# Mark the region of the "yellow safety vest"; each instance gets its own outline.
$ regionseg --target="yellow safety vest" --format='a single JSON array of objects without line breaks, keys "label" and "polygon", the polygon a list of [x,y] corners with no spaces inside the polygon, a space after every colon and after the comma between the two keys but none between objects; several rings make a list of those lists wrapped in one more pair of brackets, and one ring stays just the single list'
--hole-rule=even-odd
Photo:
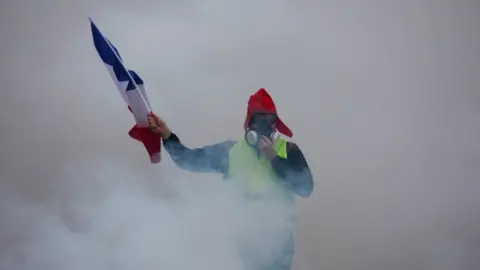
[{"label": "yellow safety vest", "polygon": [[[257,152],[253,148],[249,146],[245,139],[241,139],[232,147],[229,153],[229,179],[238,187],[248,200],[255,201],[272,198],[280,203],[274,203],[279,207],[283,207],[282,211],[286,210],[286,218],[295,218],[294,211],[294,193],[282,186],[278,179],[269,162],[262,155],[258,156]],[[287,158],[287,149],[286,151],[287,141],[281,137],[274,143],[274,147],[278,155],[283,158]]]}]

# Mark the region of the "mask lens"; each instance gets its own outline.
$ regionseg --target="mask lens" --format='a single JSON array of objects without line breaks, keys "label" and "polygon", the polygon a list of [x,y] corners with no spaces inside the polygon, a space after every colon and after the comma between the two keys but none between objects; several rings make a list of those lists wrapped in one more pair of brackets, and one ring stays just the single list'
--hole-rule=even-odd
[{"label": "mask lens", "polygon": [[276,123],[277,119],[277,118],[275,114],[257,114],[252,117],[252,124],[260,126],[270,126]]}]

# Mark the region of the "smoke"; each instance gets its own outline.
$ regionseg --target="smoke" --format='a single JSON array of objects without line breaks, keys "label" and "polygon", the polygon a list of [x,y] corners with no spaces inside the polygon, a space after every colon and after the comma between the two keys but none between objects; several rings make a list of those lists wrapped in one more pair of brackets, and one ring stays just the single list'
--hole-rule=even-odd
[{"label": "smoke", "polygon": [[[480,112],[479,108],[480,62],[479,7],[476,1],[275,1],[64,1],[38,1],[18,0],[0,2],[0,80],[2,84],[0,102],[0,269],[242,269],[235,244],[238,237],[258,246],[277,244],[249,227],[257,221],[218,175],[186,173],[177,169],[165,152],[161,165],[150,165],[144,147],[126,136],[133,121],[93,48],[87,16],[91,16],[120,51],[127,64],[141,75],[148,87],[152,106],[188,146],[195,147],[241,136],[247,96],[262,86],[267,88],[275,100],[281,116],[292,130],[312,169],[316,186],[311,199],[297,199],[299,218],[294,269],[384,269],[471,270],[480,268],[479,208]],[[270,223],[261,224],[265,229],[275,223],[273,217]]]},{"label": "smoke", "polygon": [[[156,269],[160,268],[179,269],[244,269],[239,252],[239,244],[247,245],[261,260],[272,258],[271,248],[281,244],[284,239],[270,239],[267,233],[279,225],[278,218],[270,214],[275,207],[270,206],[270,211],[252,212],[232,187],[221,183],[211,184],[194,190],[180,181],[174,190],[180,191],[175,198],[166,198],[152,194],[146,187],[135,183],[140,179],[129,170],[124,170],[110,163],[99,167],[99,161],[86,166],[84,174],[68,170],[64,173],[69,182],[62,196],[68,195],[60,209],[49,209],[7,194],[2,197],[2,213],[3,217],[1,225],[2,253],[0,264],[1,269],[133,269]],[[94,180],[95,186],[82,184]],[[258,213],[264,214],[263,219],[258,219]]]}]

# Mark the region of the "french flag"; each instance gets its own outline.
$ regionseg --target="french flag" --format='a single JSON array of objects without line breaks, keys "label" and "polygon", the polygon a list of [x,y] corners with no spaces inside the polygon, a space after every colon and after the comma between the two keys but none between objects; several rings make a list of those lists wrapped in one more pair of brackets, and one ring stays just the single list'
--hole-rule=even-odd
[{"label": "french flag", "polygon": [[135,71],[129,70],[124,66],[123,61],[117,49],[100,31],[91,18],[89,18],[90,22],[94,45],[100,57],[111,76],[120,94],[127,104],[128,108],[133,114],[136,124],[128,133],[130,137],[143,143],[150,157],[151,163],[159,163],[161,160],[161,138],[149,130],[148,125],[147,115],[151,112],[151,108],[143,81]]}]

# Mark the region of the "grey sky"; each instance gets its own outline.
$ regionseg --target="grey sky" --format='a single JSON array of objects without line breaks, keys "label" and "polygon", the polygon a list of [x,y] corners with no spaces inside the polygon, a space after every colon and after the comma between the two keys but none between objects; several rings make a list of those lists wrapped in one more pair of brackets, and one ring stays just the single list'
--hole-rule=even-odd
[{"label": "grey sky", "polygon": [[294,139],[304,151],[315,175],[316,191],[309,200],[299,200],[300,221],[295,269],[390,269],[467,270],[480,268],[479,162],[480,158],[480,52],[480,4],[476,1],[372,1],[222,1],[208,0],[186,1],[46,1],[5,0],[0,3],[0,52],[2,92],[0,99],[0,189],[3,195],[0,210],[0,265],[23,269],[20,262],[29,259],[29,245],[32,235],[31,225],[18,225],[15,220],[45,220],[59,216],[69,227],[82,222],[76,202],[95,201],[120,181],[148,186],[156,195],[169,195],[176,190],[175,180],[200,189],[212,181],[210,176],[189,174],[176,169],[165,152],[161,165],[151,166],[142,146],[127,137],[133,121],[93,47],[88,19],[91,15],[100,28],[118,48],[129,67],[135,69],[146,82],[153,108],[166,119],[173,130],[191,147],[242,136],[242,127],[248,95],[265,86],[274,97],[283,120],[295,131]]}]

